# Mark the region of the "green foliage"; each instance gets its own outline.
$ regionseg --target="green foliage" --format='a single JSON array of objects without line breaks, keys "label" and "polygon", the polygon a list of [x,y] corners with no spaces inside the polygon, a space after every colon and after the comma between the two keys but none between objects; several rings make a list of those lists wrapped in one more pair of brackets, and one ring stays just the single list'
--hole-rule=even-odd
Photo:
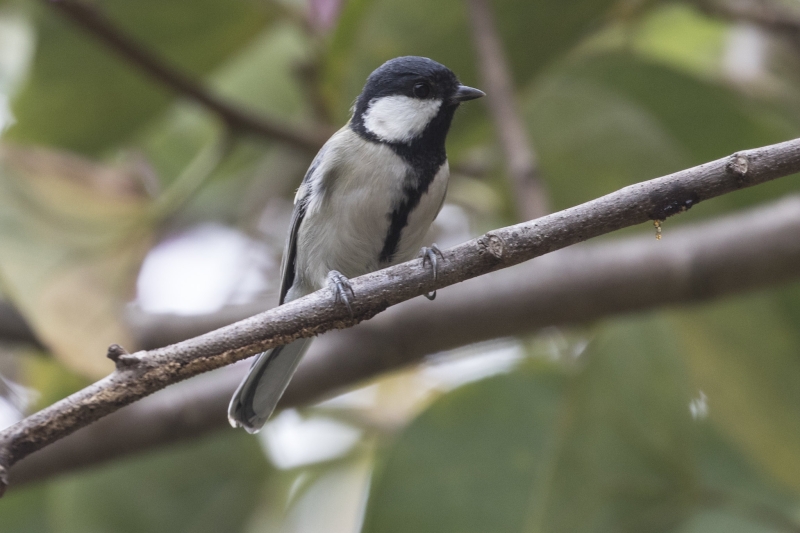
[{"label": "green foliage", "polygon": [[[733,90],[714,82],[703,80],[627,53],[603,53],[574,60],[542,78],[529,92],[526,115],[530,132],[541,157],[543,171],[552,187],[553,202],[557,208],[565,208],[591,199],[640,180],[652,178],[725,156],[746,147],[774,143],[800,134],[800,128],[782,117],[778,108],[757,100],[744,99]],[[797,189],[799,182],[795,177],[768,186],[724,197],[701,209],[719,212],[734,207],[744,207]]]},{"label": "green foliage", "polygon": [[[549,359],[535,349],[516,370],[445,393],[406,428],[388,399],[362,424],[366,439],[342,460],[280,473],[268,468],[255,439],[228,433],[10,492],[0,502],[0,532],[227,531],[233,532],[355,530],[365,506],[364,532],[670,531],[678,533],[798,530],[800,511],[800,390],[796,383],[800,337],[800,286],[796,285],[705,305],[602,321],[570,336],[589,335],[590,345],[578,358]],[[43,392],[38,405],[51,403],[108,369],[103,350],[109,342],[135,343],[122,318],[142,258],[159,234],[214,219],[251,231],[271,197],[291,198],[311,155],[257,136],[226,138],[224,126],[215,115],[157,83],[49,7],[39,6],[28,14],[38,38],[27,78],[10,97],[16,120],[0,146],[0,270],[3,292],[25,315],[58,358],[27,360],[18,372],[25,384]],[[518,89],[517,97],[555,209],[569,207],[630,184],[800,134],[800,116],[795,112],[799,77],[765,63],[764,84],[743,87],[727,78],[724,62],[731,26],[682,3],[599,0],[499,0],[491,2]],[[465,83],[480,86],[464,0],[349,0],[330,35],[316,34],[303,22],[305,2],[101,0],[95,4],[134,38],[235,106],[294,124],[342,125],[369,71],[394,55],[427,55],[450,66]],[[474,229],[510,223],[512,195],[486,108],[477,102],[460,110],[447,145],[452,164],[485,169],[483,175],[453,179],[450,199],[467,206]],[[675,223],[735,210],[800,190],[797,175],[708,202],[675,219]]]},{"label": "green foliage", "polygon": [[[335,36],[327,63],[325,86],[338,120],[343,121],[351,103],[360,91],[364,80],[370,72],[388,58],[403,55],[418,55],[430,57],[447,65],[467,84],[477,84],[474,49],[466,30],[467,20],[464,1],[445,0],[432,3],[397,0],[359,0],[349,7]],[[505,0],[495,3],[498,24],[509,50],[509,56],[517,81],[524,85],[545,66],[573,47],[594,28],[598,25],[612,1],[606,0],[580,0],[569,2],[554,2],[546,0]],[[465,107],[464,114],[478,113]],[[456,139],[460,134],[456,129]]]},{"label": "green foliage", "polygon": [[799,285],[777,293],[755,295],[738,299],[734,302],[687,313],[680,318],[679,325],[687,340],[686,350],[697,386],[714,399],[711,407],[715,422],[766,471],[793,490],[800,490],[800,388],[794,378],[800,370],[798,328],[800,313],[786,309],[781,303],[788,301],[797,301]]},{"label": "green foliage", "polygon": [[[386,450],[373,482],[364,532],[420,531],[701,531],[726,524],[733,528],[776,527],[778,531],[791,524],[798,500],[771,480],[766,469],[753,465],[754,457],[767,457],[789,468],[788,453],[800,453],[798,431],[791,429],[793,440],[758,436],[760,423],[774,427],[773,420],[728,420],[728,413],[749,400],[746,395],[735,404],[718,389],[738,386],[726,380],[724,361],[708,368],[702,388],[710,397],[709,419],[691,420],[689,406],[696,389],[691,371],[695,355],[692,329],[705,330],[720,308],[731,311],[750,302],[745,300],[688,313],[666,313],[615,321],[603,326],[580,359],[559,364],[528,363],[515,372],[467,386],[442,398],[420,417]],[[773,455],[762,449],[751,455],[725,434],[735,427],[763,442],[772,442]],[[790,345],[769,344],[770,356],[787,376],[793,375],[783,360],[800,349],[796,342]],[[731,357],[729,344],[703,345],[703,354]],[[773,456],[779,441],[787,446],[786,455]],[[741,324],[728,322],[725,331],[730,335]],[[775,295],[761,295],[762,299],[774,301]],[[784,411],[771,416],[793,417]],[[728,404],[718,411],[717,401]]]},{"label": "green foliage", "polygon": [[55,481],[47,486],[13,492],[0,501],[0,533],[35,532],[39,533],[134,532],[138,533],[162,531],[199,533],[242,530],[258,501],[263,481],[269,470],[257,443],[245,435],[229,431],[221,435],[144,458],[132,458],[102,469]]},{"label": "green foliage", "polygon": [[[39,37],[35,61],[27,83],[15,100],[13,110],[18,122],[7,135],[14,140],[50,145],[93,154],[109,149],[130,137],[131,133],[165,110],[174,95],[149,79],[53,10],[42,10],[38,18]],[[131,2],[108,0],[97,4],[124,29],[162,57],[193,76],[204,74],[245,45],[269,20],[268,13],[254,2],[238,0],[221,3],[213,0],[160,2],[156,0]]]}]

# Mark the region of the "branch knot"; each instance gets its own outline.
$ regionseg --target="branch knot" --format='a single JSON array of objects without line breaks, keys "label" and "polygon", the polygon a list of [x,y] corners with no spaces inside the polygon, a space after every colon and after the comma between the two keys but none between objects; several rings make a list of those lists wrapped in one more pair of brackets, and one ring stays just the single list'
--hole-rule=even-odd
[{"label": "branch knot", "polygon": [[501,237],[494,233],[486,233],[478,242],[480,249],[480,253],[482,254],[487,252],[498,260],[503,258],[505,247],[505,242]]},{"label": "branch knot", "polygon": [[747,176],[749,169],[749,159],[744,154],[736,153],[731,156],[726,168],[736,176],[741,184]]},{"label": "branch knot", "polygon": [[111,344],[108,348],[107,357],[115,363],[117,370],[122,370],[132,368],[138,366],[141,362],[141,357],[137,356],[138,355],[128,353],[123,347],[117,344]]}]

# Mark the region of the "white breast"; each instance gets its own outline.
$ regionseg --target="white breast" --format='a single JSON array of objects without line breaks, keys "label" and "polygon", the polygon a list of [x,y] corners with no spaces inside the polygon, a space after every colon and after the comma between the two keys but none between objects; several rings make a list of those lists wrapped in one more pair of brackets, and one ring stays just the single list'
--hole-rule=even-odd
[{"label": "white breast", "polygon": [[363,120],[365,128],[380,139],[389,142],[396,142],[407,143],[424,131],[429,122],[436,116],[442,104],[442,100],[423,100],[400,95],[373,98],[364,114]]},{"label": "white breast", "polygon": [[329,141],[324,165],[315,172],[315,181],[308,185],[314,190],[298,235],[298,252],[296,265],[297,279],[311,290],[321,289],[330,270],[337,270],[350,278],[378,269],[378,258],[389,224],[387,214],[391,211],[393,199],[400,193],[407,166],[391,149],[383,145],[365,141],[348,128],[344,128]]},{"label": "white breast", "polygon": [[[323,287],[329,270],[337,270],[348,277],[355,277],[382,268],[379,258],[390,224],[389,215],[403,193],[402,188],[408,169],[408,165],[387,146],[366,141],[347,128],[343,128],[329,142],[325,160],[326,167],[317,169],[314,180],[306,186],[306,192],[313,190],[297,239],[296,282],[304,285],[303,293]],[[445,194],[449,171],[445,163],[411,215],[393,259],[393,263],[410,259],[417,254],[427,231],[438,212]]]}]

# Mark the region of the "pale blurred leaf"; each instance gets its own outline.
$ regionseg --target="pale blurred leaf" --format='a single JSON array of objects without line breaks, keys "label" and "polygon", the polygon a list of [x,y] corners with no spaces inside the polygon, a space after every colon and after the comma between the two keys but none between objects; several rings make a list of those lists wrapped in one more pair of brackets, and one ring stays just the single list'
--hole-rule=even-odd
[{"label": "pale blurred leaf", "polygon": [[142,192],[140,179],[132,169],[99,165],[63,153],[3,145],[0,149],[0,224],[0,274],[6,293],[31,323],[39,336],[69,367],[90,376],[103,375],[114,367],[105,357],[106,346],[114,342],[132,347],[132,339],[121,319],[122,307],[131,295],[132,283],[141,260],[151,241],[151,228],[142,220],[148,201]]},{"label": "pale blurred leaf", "polygon": [[722,73],[722,66],[725,42],[730,26],[724,21],[703,16],[698,10],[687,4],[663,3],[659,8],[654,10],[636,24],[631,35],[631,45],[637,53],[687,72],[708,78],[719,78]]}]

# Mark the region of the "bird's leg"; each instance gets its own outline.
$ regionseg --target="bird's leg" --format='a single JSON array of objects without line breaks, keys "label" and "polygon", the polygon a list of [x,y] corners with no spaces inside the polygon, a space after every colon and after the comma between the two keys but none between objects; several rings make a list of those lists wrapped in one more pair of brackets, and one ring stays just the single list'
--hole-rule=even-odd
[{"label": "bird's leg", "polygon": [[349,279],[336,270],[332,270],[328,273],[327,280],[328,286],[334,293],[335,303],[343,302],[353,318],[353,313],[347,293],[349,291],[353,299],[355,299],[354,291],[349,281]]},{"label": "bird's leg", "polygon": [[[438,264],[437,255],[443,259],[444,259],[443,254],[436,243],[433,243],[431,247],[422,247],[418,256],[422,258],[423,266],[429,262],[431,266],[434,281],[436,281],[438,276]],[[432,301],[436,298],[436,291],[434,290],[433,292],[423,295],[428,299]]]}]

